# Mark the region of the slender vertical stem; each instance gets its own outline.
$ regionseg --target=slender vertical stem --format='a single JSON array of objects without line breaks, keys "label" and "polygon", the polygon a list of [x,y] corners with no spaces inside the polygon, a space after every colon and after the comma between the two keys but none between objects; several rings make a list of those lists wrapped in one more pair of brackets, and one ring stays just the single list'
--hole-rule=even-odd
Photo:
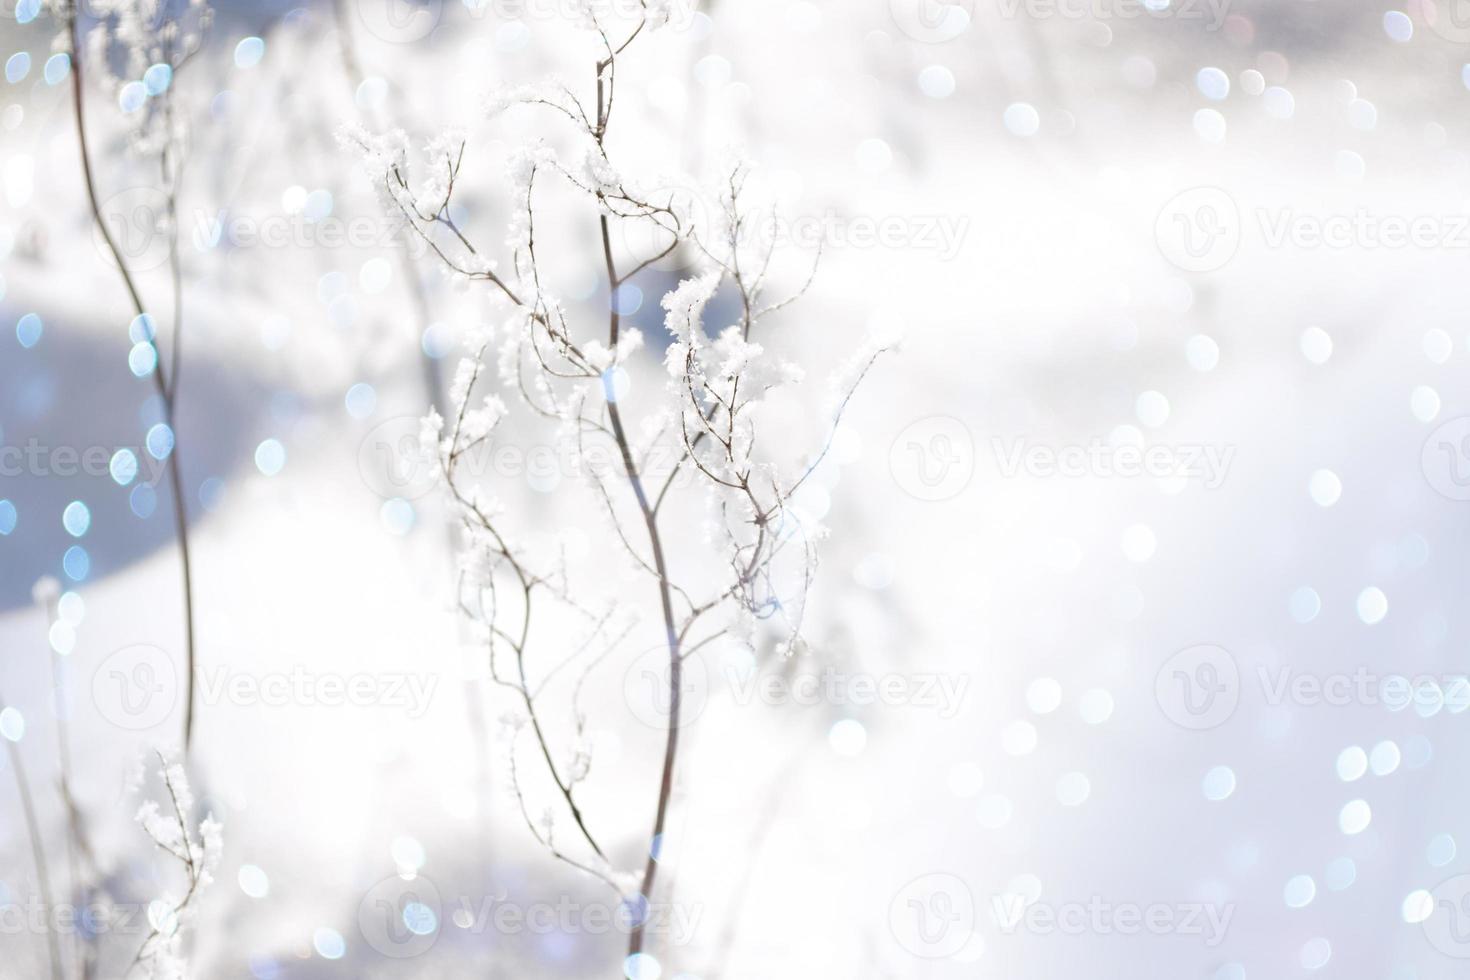
[{"label": "slender vertical stem", "polygon": [[[640,891],[646,903],[651,904],[656,883],[660,847],[673,786],[673,777],[678,748],[682,689],[682,663],[679,632],[675,625],[671,589],[656,510],[647,495],[627,437],[617,402],[609,390],[606,402],[611,426],[631,488],[644,521],[658,579],[661,607],[670,659],[669,700],[665,748],[661,769],[659,792]],[[622,282],[616,270],[607,215],[599,214],[599,227],[609,291],[609,349],[615,351],[619,340],[620,324],[616,293]],[[615,52],[610,49],[607,59],[598,61],[596,71],[597,124],[593,136],[600,148],[603,144],[610,119],[612,96],[610,79],[605,96],[604,73],[614,65],[617,54],[635,38],[644,26],[640,24]],[[642,949],[647,915],[646,907],[638,911],[638,917],[630,931],[628,955],[638,954]]]},{"label": "slender vertical stem", "polygon": [[[46,858],[24,762],[16,742],[5,739],[16,781],[32,852],[37,878],[37,885],[43,908],[43,930],[46,934],[50,963],[50,972],[53,980],[62,980],[63,972],[59,942],[52,926],[52,918],[48,911],[55,907]],[[4,711],[5,701],[0,697],[0,711]]]},{"label": "slender vertical stem", "polygon": [[[67,825],[67,861],[71,895],[80,896],[84,890],[78,853],[82,840],[78,813],[71,790],[71,755],[63,672],[59,655],[47,642],[52,679],[52,707],[57,743],[59,784]],[[48,597],[44,603],[47,619],[48,631],[59,619],[56,599]],[[82,963],[81,940],[79,931],[73,931],[71,944],[74,963]]]},{"label": "slender vertical stem", "polygon": [[[658,580],[661,607],[670,659],[669,688],[670,695],[665,748],[662,765],[658,798],[640,893],[651,904],[658,868],[658,853],[672,791],[674,769],[678,747],[682,685],[682,664],[679,635],[675,623],[671,590],[657,516],[644,488],[624,427],[616,400],[609,396],[607,403],[610,423],[632,490],[646,527]],[[600,215],[600,231],[608,278],[610,307],[609,348],[616,349],[620,326],[614,293],[621,283],[616,272],[606,215]],[[630,932],[629,955],[639,953],[642,947],[646,917],[640,909],[640,915]]]},{"label": "slender vertical stem", "polygon": [[[174,434],[175,444],[164,464],[169,475],[176,537],[180,553],[186,641],[185,704],[183,727],[183,754],[187,760],[192,742],[194,715],[196,660],[193,590],[185,495],[181,475],[181,463],[173,402],[179,379],[175,372],[172,388],[168,381],[169,374],[160,355],[152,375],[162,406],[165,423]],[[73,109],[85,185],[94,221],[118,268],[136,314],[142,317],[147,310],[119,248],[102,214],[91,163],[84,118],[83,77],[80,12],[73,2],[68,8]],[[171,265],[176,301],[181,304],[180,287],[181,280],[175,238],[171,242]],[[173,365],[177,369],[180,325],[176,308]],[[170,188],[170,221],[175,220],[173,195],[176,189]]]}]

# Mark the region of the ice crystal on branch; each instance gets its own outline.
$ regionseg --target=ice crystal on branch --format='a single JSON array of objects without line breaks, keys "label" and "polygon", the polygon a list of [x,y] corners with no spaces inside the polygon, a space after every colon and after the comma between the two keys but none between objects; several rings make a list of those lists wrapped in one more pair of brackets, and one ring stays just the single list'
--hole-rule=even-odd
[{"label": "ice crystal on branch", "polygon": [[172,858],[184,871],[183,891],[166,894],[150,903],[148,917],[152,930],[135,956],[135,964],[154,980],[182,980],[187,974],[183,946],[186,933],[197,917],[197,907],[203,892],[212,882],[221,860],[223,846],[222,825],[209,814],[196,824],[192,816],[195,802],[184,767],[160,755],[157,773],[161,786],[161,800],[146,800],[139,807],[135,819],[156,848]]},{"label": "ice crystal on branch", "polygon": [[[794,468],[759,436],[770,390],[800,382],[804,373],[775,352],[781,343],[767,320],[806,291],[806,285],[773,302],[767,298],[775,251],[751,234],[763,217],[749,201],[749,165],[737,160],[721,170],[713,194],[690,193],[686,178],[640,180],[613,161],[608,144],[620,66],[641,36],[668,19],[669,4],[646,4],[640,21],[617,34],[595,2],[577,10],[601,47],[579,94],[561,83],[502,88],[485,101],[491,116],[515,104],[546,111],[546,120],[586,144],[575,166],[565,166],[544,141],[534,140],[510,153],[505,174],[509,192],[500,265],[471,230],[456,226],[448,214],[458,173],[473,151],[459,135],[432,140],[424,156],[428,177],[411,180],[405,138],[353,130],[345,135],[388,209],[411,227],[450,273],[483,287],[506,311],[493,333],[479,339],[455,371],[445,418],[431,412],[422,426],[463,529],[459,606],[471,622],[493,680],[518,702],[513,723],[503,727],[509,785],[531,835],[559,859],[601,879],[628,899],[651,895],[658,866],[650,859],[640,874],[613,869],[600,841],[612,829],[584,812],[578,791],[596,772],[578,696],[636,622],[658,623],[668,675],[669,734],[653,837],[661,835],[675,757],[682,663],[706,645],[733,635],[753,643],[762,623],[780,651],[798,647],[806,595],[816,566],[816,543],[826,532],[799,507],[802,487],[825,455],[830,436]],[[551,425],[564,458],[572,460],[647,601],[640,618],[599,606],[574,589],[565,554],[528,551],[513,533],[527,522],[490,501],[476,469],[464,464],[493,439],[512,402],[529,417]],[[668,337],[665,390],[634,428],[626,421],[621,384],[654,368],[655,358],[639,357],[646,339],[618,313],[620,290],[653,264],[676,255],[697,271],[661,298]],[[541,238],[542,196],[556,185],[585,201],[584,223],[601,248],[597,263],[610,303],[598,309],[563,306],[546,288],[548,262],[565,260],[566,250],[548,252]],[[548,648],[541,620],[567,621],[583,627],[571,649]],[[740,310],[735,321],[706,326],[704,314],[723,289]],[[706,506],[710,535],[690,534],[700,505]],[[648,245],[630,256],[612,243],[632,239]],[[571,712],[547,699],[571,687]],[[835,428],[845,397],[826,421]],[[849,382],[855,386],[875,353]],[[773,417],[772,432],[790,427]]]}]

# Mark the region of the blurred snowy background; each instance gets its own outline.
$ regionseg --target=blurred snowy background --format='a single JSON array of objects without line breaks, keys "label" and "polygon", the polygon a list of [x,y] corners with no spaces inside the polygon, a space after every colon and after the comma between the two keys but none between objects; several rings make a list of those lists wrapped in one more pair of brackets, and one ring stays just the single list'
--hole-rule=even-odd
[{"label": "blurred snowy background", "polygon": [[[551,3],[220,3],[203,51],[173,82],[193,118],[182,200],[185,328],[177,432],[163,434],[152,384],[129,369],[131,309],[87,214],[55,21],[24,0],[0,0],[0,463],[0,730],[26,765],[55,881],[68,881],[54,714],[67,718],[78,806],[108,895],[123,910],[178,884],[140,842],[121,774],[144,747],[178,742],[182,614],[168,492],[155,464],[177,442],[192,530],[202,696],[192,768],[203,803],[225,823],[225,859],[201,906],[190,975],[256,979],[396,976],[778,978],[838,977],[1440,980],[1463,975],[1470,942],[1470,822],[1463,774],[1470,483],[1470,196],[1470,11],[1432,0],[1012,0],[706,3],[681,9],[619,77],[620,152],[644,170],[703,172],[734,142],[746,148],[799,246],[824,246],[816,284],[781,321],[782,343],[820,378],[872,329],[905,334],[855,397],[809,503],[831,529],[808,613],[811,648],[800,664],[756,663],[760,676],[825,672],[833,684],[794,700],[755,693],[739,651],[712,651],[699,670],[662,860],[662,926],[630,969],[608,892],[537,848],[504,784],[496,696],[453,608],[454,559],[440,495],[382,467],[378,449],[412,429],[468,331],[497,314],[481,292],[453,287],[422,255],[406,264],[334,131],[353,118],[405,127],[417,144],[451,125],[469,133],[458,221],[498,243],[509,203],[499,177],[510,148],[543,127],[528,113],[485,118],[485,90],[554,73],[584,84],[597,48]],[[634,640],[593,677],[584,705],[597,760],[584,800],[623,869],[642,866],[663,735],[635,696],[637,656],[657,641]],[[519,512],[527,539],[566,551],[591,590],[648,596],[544,433],[525,423],[488,477]],[[0,977],[46,977],[48,951],[11,755],[0,764]],[[102,193],[126,215],[156,178],[127,147],[127,116],[103,89],[87,92]],[[625,309],[651,340],[622,400],[639,413],[661,392],[662,296],[683,270],[651,268]],[[585,311],[605,310],[594,223],[558,211],[560,291]],[[147,933],[121,913],[98,937],[114,977]],[[164,258],[145,228],[136,242],[145,291],[167,295]],[[370,697],[330,699],[302,681],[367,679]],[[780,436],[807,444],[821,424],[795,410]],[[31,593],[46,575],[64,590],[53,618]],[[797,253],[781,280],[799,285],[809,263]],[[138,474],[108,467],[130,448]]]}]

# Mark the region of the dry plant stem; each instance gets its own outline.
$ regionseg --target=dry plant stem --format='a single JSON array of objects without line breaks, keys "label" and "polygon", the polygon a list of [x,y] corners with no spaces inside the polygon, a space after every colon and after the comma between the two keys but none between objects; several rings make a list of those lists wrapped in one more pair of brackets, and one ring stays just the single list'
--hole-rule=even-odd
[{"label": "dry plant stem", "polygon": [[[610,425],[632,490],[646,527],[658,582],[661,606],[670,661],[667,731],[654,822],[651,830],[640,891],[646,902],[652,903],[658,868],[658,854],[672,791],[680,722],[682,667],[679,632],[676,628],[670,584],[655,507],[648,498],[626,434],[616,400],[609,397],[607,404]],[[620,318],[614,298],[622,281],[618,276],[613,256],[607,216],[603,213],[599,218],[600,233],[609,285],[609,349],[616,350],[619,338]],[[615,53],[597,65],[598,124],[594,136],[601,150],[611,110],[611,97],[604,99],[603,73],[615,59]],[[647,915],[641,913],[630,932],[628,952],[630,956],[641,952]],[[631,35],[623,46],[632,41]]]},{"label": "dry plant stem", "polygon": [[[16,743],[7,739],[6,743],[18,790],[37,875],[37,886],[44,909],[48,910],[54,907],[54,902],[46,858],[28,779],[21,754]],[[59,943],[54,930],[48,927],[44,930],[47,938],[51,977],[55,980],[62,980],[63,973]],[[5,707],[4,700],[0,697],[0,711]]]},{"label": "dry plant stem", "polygon": [[[673,206],[634,198],[617,180],[584,180],[542,155],[516,163],[526,222],[516,233],[514,287],[499,276],[448,216],[448,206],[463,158],[464,144],[431,146],[444,182],[422,201],[409,184],[403,150],[348,134],[370,160],[369,171],[424,245],[453,272],[468,281],[489,282],[527,318],[532,369],[541,373],[536,395],[527,386],[522,361],[526,347],[507,348],[518,360],[504,371],[535,413],[572,424],[579,451],[585,434],[601,433],[615,444],[649,543],[647,554],[640,553],[619,520],[607,487],[595,471],[592,480],[631,559],[657,582],[670,666],[667,728],[654,818],[639,888],[639,899],[650,903],[658,888],[659,852],[671,804],[682,717],[682,661],[728,632],[723,628],[701,637],[693,629],[706,613],[732,599],[757,620],[781,614],[790,624],[789,648],[800,634],[800,605],[793,621],[778,595],[771,568],[788,546],[801,549],[807,563],[799,585],[803,597],[810,588],[815,557],[804,527],[788,518],[787,502],[825,457],[832,437],[791,486],[783,488],[773,471],[758,470],[747,456],[756,436],[741,416],[752,400],[781,381],[742,390],[740,368],[709,375],[698,346],[700,310],[720,278],[729,278],[741,295],[740,333],[732,345],[749,344],[752,325],[792,300],[761,308],[756,301],[770,261],[769,251],[751,271],[741,269],[739,199],[745,175],[738,167],[731,175],[726,206],[731,222],[728,260],[699,241],[694,225],[685,226]],[[690,339],[681,373],[689,403],[680,413],[681,444],[673,474],[648,488],[640,451],[628,436],[617,398],[609,391],[595,415],[584,414],[581,392],[562,403],[549,388],[558,379],[607,383],[607,367],[618,363],[621,317],[610,303],[606,351],[580,347],[571,339],[561,307],[547,304],[541,294],[532,195],[538,166],[547,166],[599,201],[599,231],[610,298],[643,269],[688,239],[712,264],[716,279],[681,284]],[[472,541],[476,611],[461,596],[460,607],[483,627],[492,681],[518,693],[542,758],[582,837],[600,859],[603,855],[574,800],[574,789],[587,770],[575,766],[565,778],[556,764],[534,696],[525,663],[534,589],[545,586],[561,601],[594,620],[569,597],[564,579],[533,573],[516,556],[476,497],[462,493],[455,478],[456,462],[488,437],[504,407],[489,397],[464,440],[471,391],[479,379],[488,342],[462,363],[447,437],[444,417],[430,416],[445,481]],[[720,507],[734,551],[728,556],[733,582],[701,603],[671,580],[658,518],[675,476],[685,461],[712,486],[734,492]],[[606,56],[596,61],[596,112],[590,115],[563,85],[570,106],[542,98],[525,99],[561,112],[596,142],[596,157],[610,168],[604,144],[614,100],[616,61],[645,25],[641,24],[617,47],[602,33]],[[611,243],[610,218],[650,220],[672,238],[664,250],[619,272]],[[599,867],[579,862],[555,844],[549,819],[544,834],[531,818],[518,788],[514,794],[532,836],[558,859],[602,879],[626,897],[628,893]],[[521,597],[518,628],[497,623],[501,602],[496,571],[512,572]],[[500,675],[495,651],[504,645],[515,655],[516,678]],[[644,924],[630,928],[629,956],[643,951]],[[514,742],[509,763],[512,786],[517,787]],[[674,613],[675,598],[689,606],[681,621]],[[459,245],[433,235],[440,224]],[[573,692],[573,712],[581,735],[581,718]],[[731,526],[732,518],[749,527],[748,534]],[[862,365],[855,387],[873,360]],[[450,255],[462,247],[464,259]]]},{"label": "dry plant stem", "polygon": [[[172,913],[176,914],[188,905],[201,883],[200,873],[191,851],[188,836],[188,817],[180,801],[177,790],[169,773],[167,759],[162,753],[157,752],[161,764],[164,782],[174,814],[183,835],[180,851],[176,851],[164,842],[155,838],[154,843],[161,850],[173,856],[183,864],[189,880],[189,887],[181,900],[173,906]],[[127,976],[143,959],[153,942],[162,935],[160,927],[155,927],[146,938],[123,975]]]},{"label": "dry plant stem", "polygon": [[[175,420],[174,401],[178,383],[179,310],[176,306],[173,367],[173,386],[169,384],[162,357],[158,357],[152,376],[163,407],[164,421],[175,434],[175,445],[164,465],[170,481],[175,529],[181,560],[186,645],[185,704],[183,727],[183,754],[187,760],[192,745],[196,664],[193,589],[186,509]],[[79,11],[74,3],[68,11],[74,119],[88,200],[94,221],[116,264],[137,316],[147,312],[140,294],[101,212],[90,156],[84,118],[82,44]],[[180,302],[181,281],[176,236],[170,243],[170,266],[176,301]],[[173,214],[176,203],[172,189],[169,194],[169,211]]]},{"label": "dry plant stem", "polygon": [[[65,811],[67,827],[67,855],[71,894],[76,897],[82,894],[83,888],[78,852],[85,844],[80,824],[80,814],[71,790],[70,742],[65,710],[62,703],[62,672],[59,665],[60,655],[53,650],[49,659],[52,677],[53,709],[57,742],[59,789]],[[83,962],[81,947],[82,939],[78,930],[72,933],[72,953],[74,961],[79,964]],[[46,601],[48,629],[59,619],[56,601]]]}]

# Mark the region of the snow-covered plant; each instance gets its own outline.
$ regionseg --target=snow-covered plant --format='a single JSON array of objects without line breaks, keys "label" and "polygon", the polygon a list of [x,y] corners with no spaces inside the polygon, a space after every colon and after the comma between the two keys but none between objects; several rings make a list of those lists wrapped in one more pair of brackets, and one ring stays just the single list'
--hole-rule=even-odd
[{"label": "snow-covered plant", "polygon": [[[71,60],[73,111],[88,202],[99,233],[117,268],[134,312],[129,328],[129,366],[135,374],[151,374],[171,440],[160,448],[169,478],[176,537],[180,551],[185,629],[185,696],[182,745],[187,756],[193,738],[195,667],[194,615],[186,502],[176,437],[176,398],[179,384],[184,275],[179,245],[179,187],[188,132],[176,98],[176,75],[198,51],[213,14],[203,0],[92,0],[87,11],[96,19],[85,37],[77,0],[53,0],[52,8],[63,28],[58,40]],[[163,307],[145,303],[138,280],[118,242],[119,229],[108,218],[93,163],[84,110],[85,78],[94,72],[133,125],[128,144],[159,174],[158,185],[141,210],[151,223],[147,237],[160,236],[166,244],[173,346],[167,362],[159,350],[158,327],[164,320]],[[139,208],[128,207],[133,221]]]},{"label": "snow-covered plant", "polygon": [[[503,265],[458,222],[450,206],[470,151],[463,135],[450,132],[429,140],[418,160],[404,132],[373,133],[351,124],[340,134],[388,211],[403,221],[457,282],[486,287],[504,313],[494,329],[471,334],[450,388],[447,417],[432,410],[422,425],[421,445],[435,458],[463,529],[460,605],[485,647],[492,680],[514,692],[519,709],[504,721],[512,786],[529,830],[554,856],[616,887],[635,914],[628,954],[640,952],[644,933],[636,910],[652,901],[676,765],[685,661],[708,643],[731,635],[750,643],[763,623],[776,635],[780,655],[800,648],[803,611],[823,530],[797,496],[821,460],[851,392],[883,347],[874,343],[860,350],[829,406],[825,438],[796,465],[784,464],[760,438],[766,396],[776,387],[800,383],[803,371],[776,354],[765,321],[807,290],[768,299],[774,247],[747,233],[759,217],[748,201],[748,165],[736,162],[720,174],[712,206],[702,208],[661,179],[639,180],[617,168],[607,146],[620,65],[638,38],[655,30],[663,18],[652,6],[619,34],[588,4],[587,24],[599,49],[586,98],[561,81],[512,86],[488,97],[489,115],[521,103],[544,110],[582,146],[575,161],[562,160],[545,142],[523,146],[509,160],[510,206]],[[483,450],[511,410],[507,400],[554,424],[629,558],[652,587],[666,660],[667,730],[648,856],[640,872],[614,870],[576,795],[591,766],[579,697],[589,674],[632,625],[620,609],[590,609],[570,588],[564,561],[539,562],[517,539],[518,525],[462,465]],[[590,326],[547,289],[536,198],[549,181],[563,181],[586,199],[589,226],[595,220],[610,311]],[[631,426],[618,390],[645,338],[624,323],[615,297],[633,278],[677,251],[689,255],[697,271],[664,297],[668,384],[658,410]],[[558,836],[556,810],[533,811],[526,798],[515,743],[533,741],[532,757],[547,770],[571,827],[572,845]],[[572,745],[553,745],[543,696],[551,676],[579,659],[583,665],[572,703]],[[700,537],[672,524],[671,498],[691,486],[703,494],[713,532],[694,555],[673,555],[670,544]],[[533,657],[532,625],[543,613],[577,616],[583,639],[568,655]],[[706,310],[721,289],[739,308],[732,322],[706,325]],[[652,244],[643,254],[619,255],[627,228],[639,229]],[[618,466],[595,466],[597,445],[612,452]]]},{"label": "snow-covered plant", "polygon": [[164,182],[177,181],[177,148],[186,144],[188,119],[177,111],[172,91],[174,76],[198,51],[212,20],[212,10],[201,0],[90,0],[87,11],[97,19],[84,38],[88,69],[130,116],[134,126],[128,145],[133,152],[143,157],[158,157],[162,161]]},{"label": "snow-covered plant", "polygon": [[211,882],[222,857],[222,826],[210,813],[197,823],[193,823],[194,798],[183,766],[160,753],[158,775],[161,781],[162,801],[146,800],[137,811],[135,819],[156,847],[178,863],[184,872],[182,892],[163,894],[148,905],[148,922],[152,930],[138,951],[128,971],[141,967],[145,975],[156,980],[182,980],[187,974],[183,946],[188,927],[195,921],[200,897]]}]

